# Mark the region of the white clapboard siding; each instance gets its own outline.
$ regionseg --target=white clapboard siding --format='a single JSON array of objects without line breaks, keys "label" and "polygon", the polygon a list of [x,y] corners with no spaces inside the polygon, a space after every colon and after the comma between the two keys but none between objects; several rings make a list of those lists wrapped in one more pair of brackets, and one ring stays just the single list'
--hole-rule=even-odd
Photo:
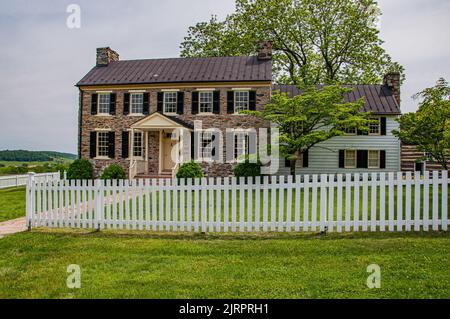
[{"label": "white clapboard siding", "polygon": [[136,180],[93,181],[81,180],[72,181],[55,179],[39,180],[29,177],[26,194],[27,226],[31,228],[37,227],[99,229],[123,229],[184,232],[297,232],[404,231],[447,231],[449,222],[448,209],[448,171],[423,174],[398,173],[326,174],[282,177],[244,178],[227,177],[223,178]]}]

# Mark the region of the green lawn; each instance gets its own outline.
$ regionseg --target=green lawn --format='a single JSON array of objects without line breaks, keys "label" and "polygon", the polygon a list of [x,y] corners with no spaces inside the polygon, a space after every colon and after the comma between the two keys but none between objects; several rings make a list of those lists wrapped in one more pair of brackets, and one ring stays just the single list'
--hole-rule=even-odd
[{"label": "green lawn", "polygon": [[25,216],[26,214],[26,199],[25,201],[26,194],[25,187],[17,187],[19,188],[14,188],[0,189],[0,222],[7,220]]},{"label": "green lawn", "polygon": [[[107,231],[94,233],[65,231],[50,233],[38,230],[0,238],[0,298],[450,298],[450,237],[448,233],[409,233],[331,234],[324,237],[313,234],[298,235],[294,234],[236,235],[190,235],[111,232]],[[367,276],[366,267],[374,263],[381,266],[381,289],[369,289],[366,285]],[[68,264],[78,264],[81,268],[81,289],[66,288],[67,269]]]}]

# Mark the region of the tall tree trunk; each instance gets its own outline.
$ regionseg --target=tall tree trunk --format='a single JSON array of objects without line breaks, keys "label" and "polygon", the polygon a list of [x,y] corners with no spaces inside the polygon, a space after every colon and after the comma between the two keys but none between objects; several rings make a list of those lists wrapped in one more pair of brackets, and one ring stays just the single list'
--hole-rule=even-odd
[{"label": "tall tree trunk", "polygon": [[290,162],[290,173],[292,176],[296,176],[295,175],[296,171],[295,173],[296,161],[298,160],[294,159],[291,159]]}]

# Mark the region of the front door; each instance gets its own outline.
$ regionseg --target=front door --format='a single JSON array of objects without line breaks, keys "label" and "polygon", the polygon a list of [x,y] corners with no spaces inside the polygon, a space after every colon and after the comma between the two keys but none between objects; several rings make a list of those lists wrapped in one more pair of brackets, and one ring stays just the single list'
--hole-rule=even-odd
[{"label": "front door", "polygon": [[171,154],[173,146],[176,144],[176,141],[171,139],[171,133],[167,133],[163,135],[162,144],[162,148],[163,152],[162,157],[162,164],[163,170],[171,170],[174,168],[175,164],[172,158]]}]

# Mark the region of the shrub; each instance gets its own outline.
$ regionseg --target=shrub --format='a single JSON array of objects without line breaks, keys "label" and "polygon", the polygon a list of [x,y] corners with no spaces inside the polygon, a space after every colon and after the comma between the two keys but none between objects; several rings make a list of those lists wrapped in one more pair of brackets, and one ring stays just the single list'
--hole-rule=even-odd
[{"label": "shrub", "polygon": [[195,161],[191,161],[185,163],[181,165],[176,175],[177,178],[200,178],[204,176],[198,163],[194,162]]},{"label": "shrub", "polygon": [[110,180],[117,179],[124,179],[126,178],[126,174],[123,168],[120,166],[116,164],[112,164],[105,169],[100,177],[102,179],[112,179]]},{"label": "shrub", "polygon": [[261,176],[261,169],[262,163],[259,161],[255,162],[257,163],[252,163],[248,161],[245,161],[235,166],[234,171],[234,175],[237,177],[254,177]]},{"label": "shrub", "polygon": [[84,159],[76,159],[69,167],[67,173],[67,178],[71,180],[80,179],[92,179],[93,177],[93,167],[92,165],[88,160]]}]

